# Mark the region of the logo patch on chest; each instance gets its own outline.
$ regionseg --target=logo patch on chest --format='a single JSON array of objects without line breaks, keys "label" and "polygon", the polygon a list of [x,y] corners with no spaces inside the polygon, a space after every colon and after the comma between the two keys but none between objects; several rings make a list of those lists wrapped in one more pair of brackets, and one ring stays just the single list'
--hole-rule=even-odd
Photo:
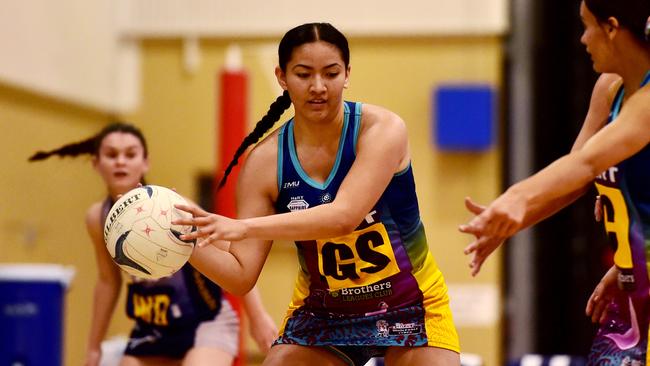
[{"label": "logo patch on chest", "polygon": [[283,189],[298,188],[300,184],[300,181],[293,181],[291,182],[285,182],[283,185]]},{"label": "logo patch on chest", "polygon": [[295,211],[304,210],[308,208],[309,208],[309,203],[306,201],[301,197],[297,198],[292,198],[292,200],[288,203],[287,207],[291,212]]},{"label": "logo patch on chest", "polygon": [[321,194],[320,198],[320,202],[323,203],[327,203],[331,202],[333,198],[331,194],[329,192],[325,192]]}]

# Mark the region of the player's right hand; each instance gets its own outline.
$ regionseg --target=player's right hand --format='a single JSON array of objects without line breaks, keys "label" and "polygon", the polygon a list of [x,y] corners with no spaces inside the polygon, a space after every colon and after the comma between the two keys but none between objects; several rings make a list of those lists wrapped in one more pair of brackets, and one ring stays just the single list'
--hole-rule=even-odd
[{"label": "player's right hand", "polygon": [[197,240],[197,245],[200,247],[210,244],[214,244],[218,241],[222,240],[231,242],[246,239],[247,227],[243,220],[234,219],[208,212],[195,205],[190,205],[174,204],[175,208],[190,213],[193,217],[176,219],[172,221],[172,225],[188,225],[197,227],[197,230],[187,234],[181,235],[181,240]]}]

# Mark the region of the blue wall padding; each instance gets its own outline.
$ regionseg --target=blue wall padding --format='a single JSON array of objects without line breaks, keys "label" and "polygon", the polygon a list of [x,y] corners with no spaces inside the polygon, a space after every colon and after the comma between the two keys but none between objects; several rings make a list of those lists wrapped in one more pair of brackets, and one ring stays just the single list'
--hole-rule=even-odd
[{"label": "blue wall padding", "polygon": [[432,122],[434,139],[436,147],[443,151],[474,152],[487,150],[493,145],[496,134],[496,93],[493,87],[486,85],[463,84],[461,85],[445,85],[438,87],[434,93]]}]

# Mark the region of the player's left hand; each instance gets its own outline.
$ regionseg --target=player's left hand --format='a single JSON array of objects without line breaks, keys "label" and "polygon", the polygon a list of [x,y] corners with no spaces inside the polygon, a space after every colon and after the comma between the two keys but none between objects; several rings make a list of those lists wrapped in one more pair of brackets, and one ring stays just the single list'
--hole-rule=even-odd
[{"label": "player's left hand", "polygon": [[587,302],[585,313],[588,317],[590,317],[593,323],[604,323],[607,312],[607,307],[618,291],[619,291],[617,278],[618,276],[618,269],[614,266],[612,266],[597,285]]}]

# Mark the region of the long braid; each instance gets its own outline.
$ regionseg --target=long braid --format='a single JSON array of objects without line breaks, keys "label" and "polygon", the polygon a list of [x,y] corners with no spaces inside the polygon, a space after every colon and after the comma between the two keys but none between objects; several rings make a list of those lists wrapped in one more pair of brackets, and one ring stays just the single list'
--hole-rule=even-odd
[{"label": "long braid", "polygon": [[96,143],[96,135],[85,140],[74,143],[71,143],[50,151],[39,151],[29,157],[28,161],[32,162],[37,161],[44,160],[48,158],[53,155],[56,155],[60,157],[64,157],[68,156],[75,157],[82,154],[94,154]]},{"label": "long braid", "polygon": [[93,136],[81,141],[67,144],[54,150],[46,151],[38,151],[27,159],[31,162],[44,160],[54,155],[61,157],[75,157],[79,155],[86,154],[98,156],[100,146],[104,138],[109,134],[115,132],[119,132],[131,134],[139,139],[143,147],[145,158],[148,154],[146,141],[141,131],[134,125],[122,122],[113,122],[103,128],[100,132]]},{"label": "long braid", "polygon": [[285,110],[289,108],[291,104],[291,100],[287,91],[285,90],[281,96],[280,96],[271,104],[267,113],[255,126],[252,132],[246,136],[236,151],[231,161],[225,170],[223,177],[219,183],[218,188],[219,190],[225,185],[227,178],[234,167],[238,163],[238,159],[242,156],[249,146],[258,142],[261,137],[269,130],[270,130],[283,114]]}]

